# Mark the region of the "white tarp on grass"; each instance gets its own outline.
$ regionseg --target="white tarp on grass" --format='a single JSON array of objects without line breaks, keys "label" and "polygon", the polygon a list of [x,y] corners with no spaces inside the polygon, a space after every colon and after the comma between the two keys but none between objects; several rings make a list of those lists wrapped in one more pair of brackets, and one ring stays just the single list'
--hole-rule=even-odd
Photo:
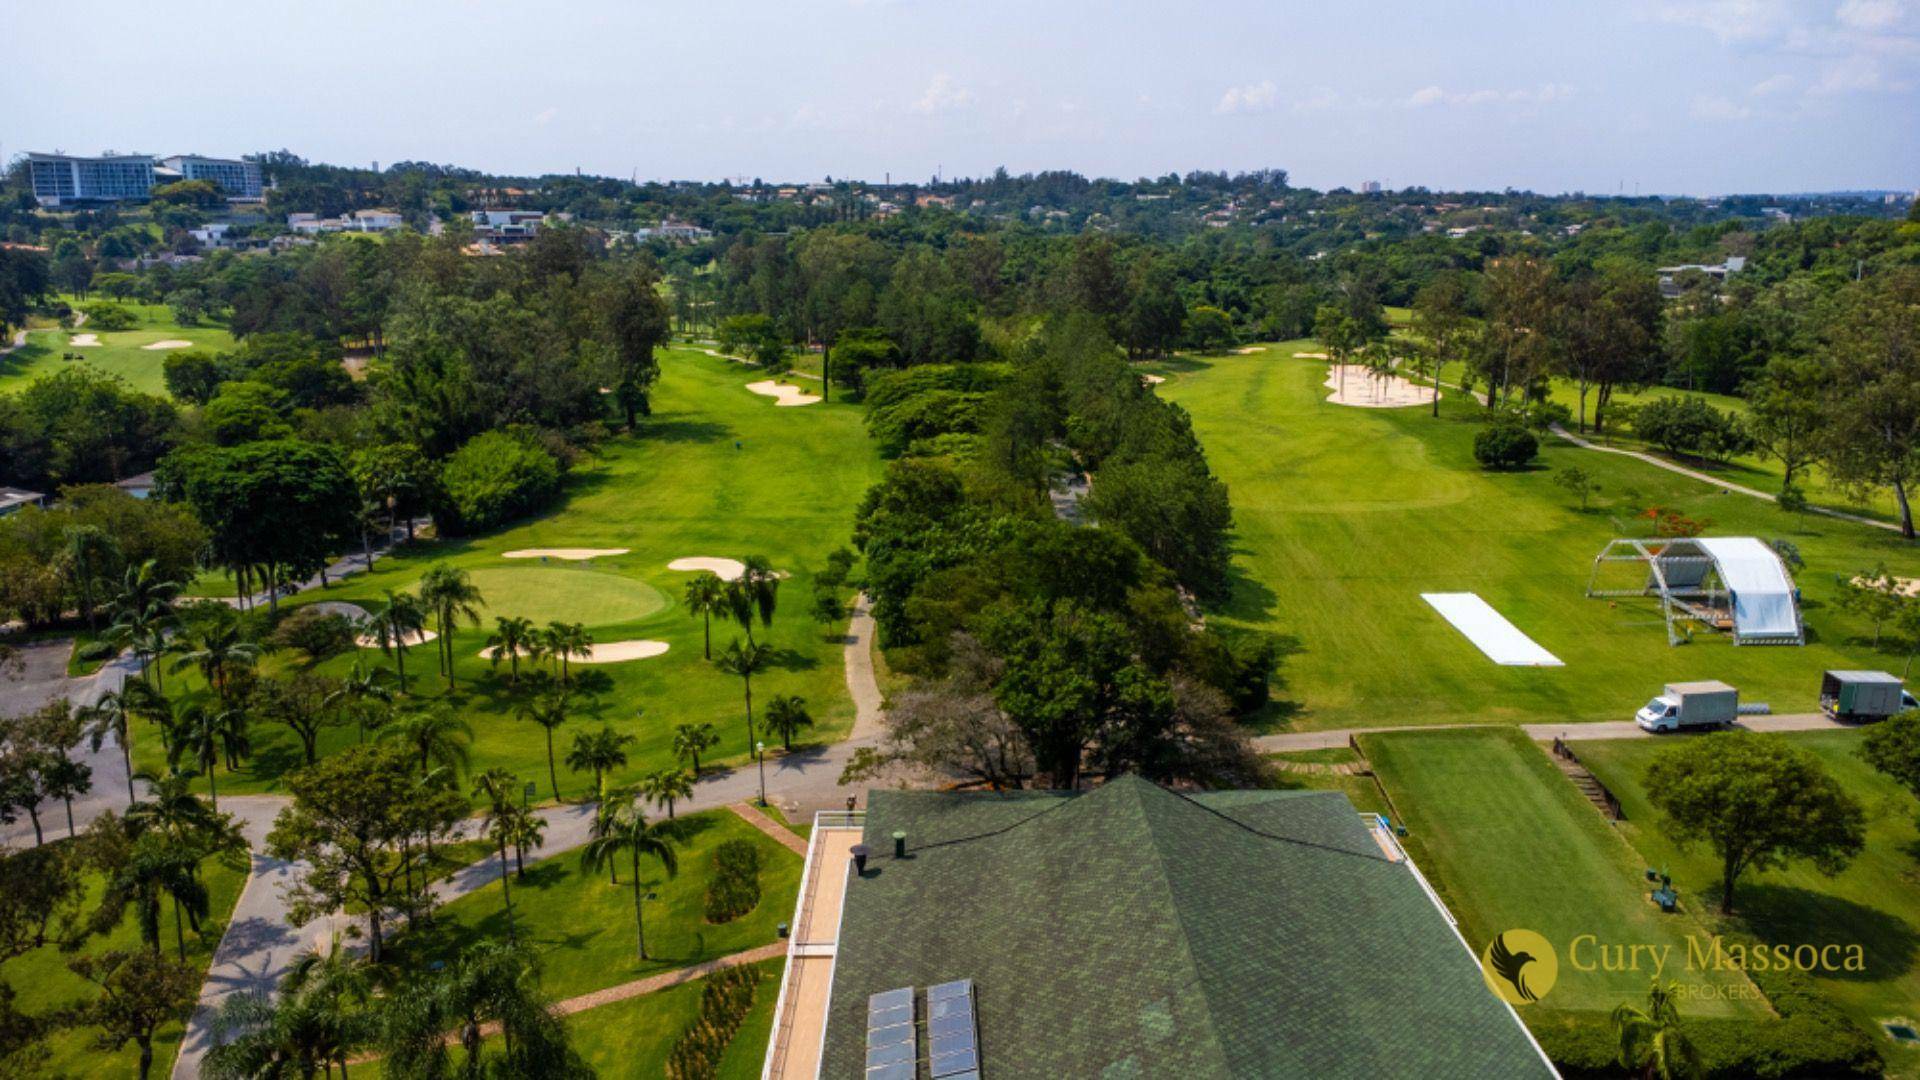
[{"label": "white tarp on grass", "polygon": [[1779,555],[1767,544],[1755,537],[1735,538],[1698,538],[1693,541],[1713,559],[1722,583],[1732,595],[1736,638],[1741,639],[1801,639],[1801,631],[1797,612],[1794,586]]},{"label": "white tarp on grass", "polygon": [[1424,593],[1421,597],[1495,663],[1507,666],[1563,666],[1563,662],[1535,642],[1474,593]]}]

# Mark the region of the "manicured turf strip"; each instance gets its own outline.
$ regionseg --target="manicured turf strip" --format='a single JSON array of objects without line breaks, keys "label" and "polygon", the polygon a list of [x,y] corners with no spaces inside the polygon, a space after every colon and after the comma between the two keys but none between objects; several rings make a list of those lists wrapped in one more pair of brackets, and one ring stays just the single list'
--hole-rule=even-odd
[{"label": "manicured turf strip", "polygon": [[[1858,730],[1786,734],[1775,736],[1816,755],[1847,791],[1862,802],[1868,813],[1868,846],[1843,872],[1829,879],[1807,864],[1746,877],[1737,887],[1735,924],[1771,944],[1862,944],[1867,971],[1815,978],[1821,989],[1870,1028],[1888,1017],[1912,1017],[1920,1000],[1920,832],[1914,819],[1920,808],[1911,794],[1858,758],[1862,735]],[[1669,744],[1664,740],[1625,740],[1582,743],[1580,760],[1619,797],[1627,816],[1623,831],[1654,865],[1669,868],[1684,896],[1693,896],[1697,909],[1717,910],[1719,866],[1707,848],[1680,850],[1667,839],[1643,781],[1646,767]],[[1920,1049],[1900,1049],[1888,1041],[1880,1045],[1895,1058],[1895,1075],[1920,1075]]]},{"label": "manicured turf strip", "polygon": [[[1641,859],[1553,766],[1545,753],[1517,731],[1485,728],[1361,736],[1361,748],[1409,831],[1409,853],[1442,894],[1474,949],[1483,950],[1494,935],[1516,927],[1533,930],[1554,944],[1560,959],[1559,981],[1542,1004],[1555,1009],[1604,1011],[1643,996],[1653,971],[1579,971],[1570,960],[1569,949],[1578,935],[1595,935],[1595,944],[1671,946],[1673,958],[1686,957],[1688,933],[1704,933],[1701,924],[1687,914],[1665,915],[1649,900]],[[1705,999],[1689,1002],[1689,1014],[1718,1014],[1763,1007],[1756,1002]],[[1711,985],[1747,985],[1743,975],[1672,971],[1666,976]]]},{"label": "manicured turf strip", "polygon": [[[26,346],[0,358],[0,394],[19,391],[41,377],[74,366],[85,365],[122,379],[131,389],[168,398],[162,370],[166,357],[182,350],[151,350],[142,347],[159,341],[190,341],[195,349],[217,352],[232,350],[236,344],[225,328],[210,323],[192,326],[180,326],[165,306],[125,303],[140,319],[140,325],[132,330],[107,332],[84,326],[71,333],[58,329],[30,331]],[[96,333],[99,345],[76,347],[69,344],[73,335]],[[65,361],[62,354],[76,354],[78,359]]]},{"label": "manicured turf strip", "polygon": [[[1722,679],[1778,712],[1812,711],[1824,668],[1884,668],[1894,659],[1871,648],[1872,628],[1839,607],[1837,581],[1884,562],[1898,575],[1920,577],[1920,554],[1892,533],[1811,515],[1799,515],[1637,462],[1544,438],[1540,467],[1513,473],[1482,472],[1471,457],[1480,408],[1456,394],[1444,400],[1438,420],[1425,409],[1346,409],[1321,402],[1325,363],[1291,357],[1311,342],[1292,342],[1255,354],[1175,360],[1158,368],[1173,376],[1155,391],[1188,409],[1215,473],[1229,486],[1236,526],[1231,596],[1209,614],[1222,625],[1269,631],[1287,644],[1278,704],[1263,721],[1306,729],[1434,723],[1624,720],[1667,680]],[[1708,535],[1790,540],[1807,563],[1796,575],[1812,640],[1806,647],[1734,647],[1725,637],[1701,632],[1689,646],[1669,647],[1656,604],[1646,601],[1589,600],[1584,593],[1594,557],[1609,539],[1652,532],[1640,510],[1657,504],[1709,523]],[[1421,592],[1475,592],[1567,666],[1560,668],[1497,667],[1428,608]],[[1588,512],[1554,482],[1554,473],[1572,464],[1594,476],[1603,488]]]}]

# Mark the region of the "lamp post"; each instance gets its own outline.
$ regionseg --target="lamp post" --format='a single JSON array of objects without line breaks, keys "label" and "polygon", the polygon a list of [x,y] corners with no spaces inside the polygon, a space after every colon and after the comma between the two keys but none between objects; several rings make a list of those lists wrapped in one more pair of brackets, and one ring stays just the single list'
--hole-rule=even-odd
[{"label": "lamp post", "polygon": [[767,806],[765,786],[764,761],[764,742],[756,742],[755,747],[756,758],[759,774],[759,805],[763,808]]}]

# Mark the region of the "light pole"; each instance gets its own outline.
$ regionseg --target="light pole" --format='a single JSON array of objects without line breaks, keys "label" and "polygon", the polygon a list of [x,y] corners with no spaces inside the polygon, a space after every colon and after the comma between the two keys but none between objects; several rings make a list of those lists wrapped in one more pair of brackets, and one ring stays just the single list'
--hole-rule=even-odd
[{"label": "light pole", "polygon": [[756,742],[755,747],[756,758],[759,774],[759,805],[764,809],[767,805],[765,786],[764,761],[764,742]]}]

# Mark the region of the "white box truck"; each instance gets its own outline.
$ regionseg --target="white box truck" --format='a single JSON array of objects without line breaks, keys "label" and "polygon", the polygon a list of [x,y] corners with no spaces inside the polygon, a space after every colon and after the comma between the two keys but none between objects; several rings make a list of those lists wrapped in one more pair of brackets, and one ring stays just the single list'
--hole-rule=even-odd
[{"label": "white box truck", "polygon": [[1823,712],[1840,720],[1854,722],[1882,720],[1920,706],[1905,689],[1901,680],[1883,671],[1847,671],[1829,670],[1824,673],[1820,701]]},{"label": "white box truck", "polygon": [[1639,727],[1650,732],[1665,732],[1685,729],[1721,727],[1732,723],[1738,715],[1738,690],[1718,680],[1667,684],[1663,692],[1638,711],[1635,718]]}]

